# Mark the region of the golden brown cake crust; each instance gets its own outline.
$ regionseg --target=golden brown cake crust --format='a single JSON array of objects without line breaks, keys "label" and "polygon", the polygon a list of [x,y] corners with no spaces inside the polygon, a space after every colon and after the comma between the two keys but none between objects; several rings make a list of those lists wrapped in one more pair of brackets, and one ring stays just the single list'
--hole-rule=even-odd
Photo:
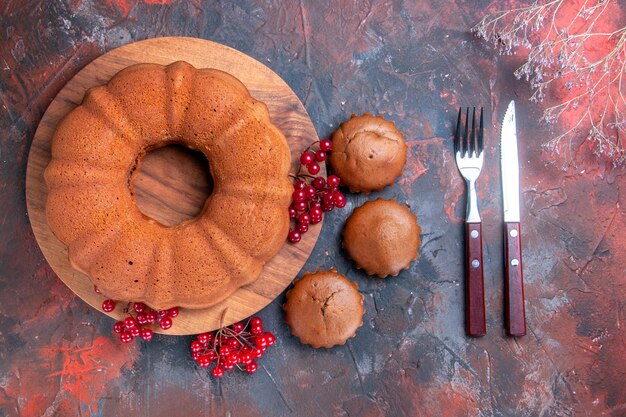
[{"label": "golden brown cake crust", "polygon": [[417,223],[417,217],[404,205],[399,204],[393,200],[377,200],[368,202],[354,210],[353,214],[348,218],[343,233],[344,238],[343,245],[349,256],[356,263],[356,267],[364,270],[369,275],[375,275],[381,278],[388,276],[397,276],[401,270],[408,269],[412,261],[418,258],[418,250],[421,243],[420,238],[421,229]]},{"label": "golden brown cake crust", "polygon": [[328,271],[320,270],[314,273],[307,273],[295,283],[294,287],[286,293],[287,301],[283,307],[286,314],[286,321],[289,325],[293,334],[303,343],[318,348],[323,347],[327,348],[345,344],[346,340],[354,336],[357,330],[361,325],[364,312],[363,303],[363,296],[359,293],[357,284],[351,281],[332,268]]},{"label": "golden brown cake crust", "polygon": [[[156,309],[173,307],[203,308],[219,303],[240,287],[257,279],[265,263],[275,255],[285,242],[289,226],[288,207],[293,189],[288,177],[291,160],[289,147],[283,135],[271,122],[266,105],[253,99],[244,85],[230,74],[214,69],[197,69],[185,62],[179,61],[166,66],[155,64],[137,64],[120,71],[105,85],[92,88],[85,94],[82,104],[69,113],[58,125],[52,140],[51,161],[44,174],[48,190],[46,213],[51,230],[67,247],[72,266],[87,275],[106,297],[118,300],[143,302]],[[202,152],[209,162],[214,189],[199,217],[167,228],[142,214],[136,206],[131,182],[137,167],[148,150],[167,145],[176,142]]]},{"label": "golden brown cake crust", "polygon": [[401,175],[406,161],[407,147],[402,134],[392,121],[385,120],[382,116],[372,116],[369,112],[359,116],[352,115],[351,119],[341,124],[339,128],[332,135],[333,150],[330,155],[330,162],[334,171],[351,191],[367,193],[382,190],[385,186],[393,184],[394,180]]}]

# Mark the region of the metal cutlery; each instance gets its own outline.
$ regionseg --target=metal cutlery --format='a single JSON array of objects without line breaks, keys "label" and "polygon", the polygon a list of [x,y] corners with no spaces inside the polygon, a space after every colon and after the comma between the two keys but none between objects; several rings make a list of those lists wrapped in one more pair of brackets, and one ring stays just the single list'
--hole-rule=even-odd
[{"label": "metal cutlery", "polygon": [[471,336],[484,336],[486,332],[483,271],[482,242],[482,227],[478,208],[476,190],[476,181],[480,174],[483,164],[483,138],[484,134],[483,121],[483,112],[481,107],[478,131],[476,125],[476,107],[472,112],[471,132],[469,118],[469,109],[467,107],[463,132],[461,125],[462,109],[459,109],[457,125],[454,141],[454,150],[457,167],[467,184],[467,203],[465,232],[466,260],[466,325],[467,333]]},{"label": "metal cutlery", "polygon": [[523,275],[521,244],[520,215],[519,176],[519,164],[516,125],[515,102],[511,101],[506,111],[502,125],[501,138],[501,163],[504,217],[505,227],[505,293],[507,332],[510,336],[522,336],[526,334],[526,326],[524,300]]}]

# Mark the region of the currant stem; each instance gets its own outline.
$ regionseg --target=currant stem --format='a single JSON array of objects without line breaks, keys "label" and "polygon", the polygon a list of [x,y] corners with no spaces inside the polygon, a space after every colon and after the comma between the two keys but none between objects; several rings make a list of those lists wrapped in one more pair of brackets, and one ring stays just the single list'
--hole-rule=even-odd
[{"label": "currant stem", "polygon": [[308,174],[299,174],[294,177],[295,178],[297,178],[295,179],[306,177],[314,179],[318,177]]},{"label": "currant stem", "polygon": [[313,145],[321,143],[320,142],[319,138],[317,141],[313,142],[308,146],[304,152],[308,152],[312,147]]}]

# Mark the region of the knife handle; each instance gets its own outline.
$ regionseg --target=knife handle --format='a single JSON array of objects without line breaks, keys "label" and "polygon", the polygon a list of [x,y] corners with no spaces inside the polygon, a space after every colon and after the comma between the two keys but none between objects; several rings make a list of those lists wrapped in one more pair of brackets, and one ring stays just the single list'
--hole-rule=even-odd
[{"label": "knife handle", "polygon": [[505,292],[507,333],[511,336],[522,336],[526,334],[526,325],[524,299],[523,276],[521,245],[521,240],[520,223],[505,223]]},{"label": "knife handle", "polygon": [[466,317],[467,333],[471,336],[477,337],[486,335],[485,307],[484,298],[483,262],[482,249],[482,223],[467,223],[465,228],[466,256]]}]

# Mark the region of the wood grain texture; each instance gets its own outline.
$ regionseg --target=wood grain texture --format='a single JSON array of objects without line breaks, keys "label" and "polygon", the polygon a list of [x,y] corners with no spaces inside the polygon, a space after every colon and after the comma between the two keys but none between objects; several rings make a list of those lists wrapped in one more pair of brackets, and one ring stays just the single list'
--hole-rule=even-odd
[{"label": "wood grain texture", "polygon": [[150,151],[145,155],[132,181],[136,205],[141,212],[166,226],[175,226],[183,221],[192,219],[201,213],[205,203],[213,189],[213,181],[210,174],[208,161],[203,154],[180,145],[170,145]]},{"label": "wood grain texture", "polygon": [[505,281],[505,304],[507,332],[508,335],[517,337],[526,335],[525,300],[524,293],[523,270],[520,223],[505,223],[505,252],[504,257],[505,273],[504,277]]},{"label": "wood grain texture", "polygon": [[466,328],[468,335],[476,337],[484,336],[486,333],[486,327],[484,295],[483,261],[482,246],[482,223],[466,223],[465,230],[466,260],[465,258],[466,288]]},{"label": "wood grain texture", "polygon": [[[292,152],[292,168],[296,168],[297,158],[303,149],[318,138],[306,111],[295,94],[281,78],[261,63],[234,49],[206,40],[178,37],[166,37],[147,40],[127,45],[106,53],[85,67],[59,92],[46,111],[35,134],[29,156],[26,179],[26,194],[28,211],[34,233],[46,259],[63,282],[87,303],[99,309],[104,298],[95,293],[90,279],[70,266],[66,246],[55,237],[48,226],[45,214],[47,191],[42,174],[50,159],[50,147],[52,135],[59,120],[80,103],[87,88],[106,83],[118,71],[130,65],[144,62],[166,64],[180,60],[188,62],[198,68],[216,68],[232,74],[245,84],[254,98],[267,104],[272,122],[285,134]],[[135,180],[139,208],[146,214],[167,225],[176,224],[186,219],[196,217],[210,190],[210,180],[205,177],[200,161],[191,154],[175,148],[165,148],[150,153],[145,165]],[[285,244],[278,254],[266,264],[259,278],[253,283],[237,290],[225,301],[206,309],[198,310],[182,309],[172,329],[157,331],[169,334],[194,334],[219,328],[221,318],[226,325],[249,317],[267,305],[289,285],[306,261],[316,243],[321,227],[321,222],[309,230],[298,245]],[[122,317],[126,303],[118,303],[117,308],[108,315],[118,319]]]}]

